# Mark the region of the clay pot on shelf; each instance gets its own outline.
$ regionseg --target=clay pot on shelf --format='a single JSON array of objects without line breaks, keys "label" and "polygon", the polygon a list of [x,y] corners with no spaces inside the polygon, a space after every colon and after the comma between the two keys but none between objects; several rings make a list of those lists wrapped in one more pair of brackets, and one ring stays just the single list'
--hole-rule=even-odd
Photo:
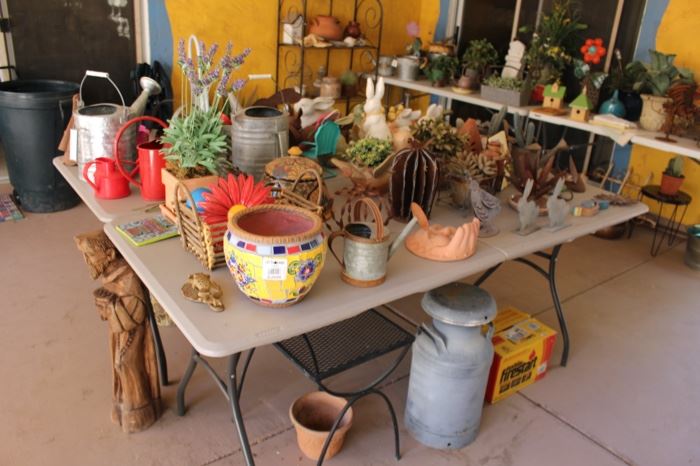
[{"label": "clay pot on shelf", "polygon": [[479,88],[480,80],[478,71],[471,69],[465,69],[457,83],[457,87],[464,90],[473,91]]},{"label": "clay pot on shelf", "polygon": [[341,41],[343,38],[343,32],[338,19],[332,16],[323,15],[319,15],[312,20],[309,24],[308,31],[309,34],[314,34],[330,41]]},{"label": "clay pot on shelf", "polygon": [[299,207],[279,204],[269,204],[247,208],[233,215],[230,219],[224,241],[224,252],[227,265],[241,291],[250,299],[260,305],[268,307],[285,307],[300,301],[308,293],[318,277],[325,261],[326,245],[322,232],[322,221],[319,216]]},{"label": "clay pot on shelf", "polygon": [[[344,398],[333,396],[326,392],[310,392],[298,399],[290,406],[289,415],[296,431],[298,446],[307,457],[313,460],[319,459],[324,443],[333,426],[336,419],[340,414],[347,402]],[[345,436],[351,427],[353,419],[353,408],[348,408],[330,442],[324,458],[329,459],[336,455],[342,448]]]},{"label": "clay pot on shelf", "polygon": [[344,31],[344,37],[351,37],[358,40],[361,36],[361,31],[359,22],[355,21],[350,21],[346,27]]},{"label": "clay pot on shelf", "polygon": [[322,79],[320,87],[320,97],[329,97],[335,99],[339,99],[341,96],[341,85],[339,79],[336,77],[327,76]]},{"label": "clay pot on shelf", "polygon": [[641,115],[639,121],[640,127],[645,130],[656,132],[660,131],[666,120],[666,110],[663,105],[672,100],[668,97],[645,94],[641,95],[643,103]]},{"label": "clay pot on shelf", "polygon": [[679,191],[684,181],[684,177],[676,177],[663,173],[661,179],[660,187],[659,191],[662,195],[669,196],[675,196]]}]

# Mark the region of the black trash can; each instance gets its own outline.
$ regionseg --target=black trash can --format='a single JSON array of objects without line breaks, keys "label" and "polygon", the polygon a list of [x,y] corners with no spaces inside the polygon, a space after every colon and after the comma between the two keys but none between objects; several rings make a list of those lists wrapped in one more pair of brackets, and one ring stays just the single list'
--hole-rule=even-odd
[{"label": "black trash can", "polygon": [[79,198],[65,180],[52,165],[52,159],[59,154],[57,147],[71,115],[72,107],[72,96],[78,92],[79,84],[70,82],[51,80],[17,80],[0,83],[0,140],[3,144],[10,180],[22,208],[30,212],[52,212],[71,208],[79,202]]}]

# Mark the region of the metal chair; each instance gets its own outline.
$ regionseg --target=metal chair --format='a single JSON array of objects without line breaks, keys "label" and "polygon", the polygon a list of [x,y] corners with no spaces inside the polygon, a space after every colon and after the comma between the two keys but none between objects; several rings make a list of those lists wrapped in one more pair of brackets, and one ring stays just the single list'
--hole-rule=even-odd
[{"label": "metal chair", "polygon": [[314,137],[314,143],[305,143],[304,145],[310,148],[303,153],[306,156],[317,160],[319,156],[327,155],[331,155],[335,154],[337,143],[340,136],[340,127],[333,121],[327,120],[321,124],[317,130]]},{"label": "metal chair", "polygon": [[[357,316],[275,344],[276,348],[301,369],[305,376],[311,380],[322,390],[334,395],[347,398],[346,404],[336,419],[329,434],[326,439],[317,463],[318,466],[322,464],[331,439],[348,409],[358,400],[370,394],[375,394],[381,397],[387,405],[393,423],[396,460],[400,459],[399,433],[397,420],[393,406],[388,398],[377,386],[393,372],[408,351],[414,339],[413,335],[375,310],[371,309]],[[323,383],[326,379],[395,350],[401,350],[393,364],[378,377],[362,389],[352,392],[343,392],[330,389]]]}]

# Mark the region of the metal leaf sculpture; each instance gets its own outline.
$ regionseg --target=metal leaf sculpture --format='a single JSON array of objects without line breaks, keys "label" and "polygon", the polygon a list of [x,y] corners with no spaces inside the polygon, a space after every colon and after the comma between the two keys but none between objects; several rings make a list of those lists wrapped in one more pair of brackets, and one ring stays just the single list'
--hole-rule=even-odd
[{"label": "metal leaf sculpture", "polygon": [[411,215],[411,203],[416,202],[429,217],[436,196],[439,182],[439,168],[436,159],[427,148],[429,142],[425,144],[413,140],[408,147],[396,153],[392,164],[389,191],[390,202],[393,216],[400,219],[408,219]]}]

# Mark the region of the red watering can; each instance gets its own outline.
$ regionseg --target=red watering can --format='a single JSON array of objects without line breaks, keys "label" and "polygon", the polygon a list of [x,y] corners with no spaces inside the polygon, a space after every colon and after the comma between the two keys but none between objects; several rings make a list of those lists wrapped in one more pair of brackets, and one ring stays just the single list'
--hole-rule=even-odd
[{"label": "red watering can", "polygon": [[[107,199],[117,199],[129,196],[130,194],[129,182],[118,170],[116,166],[115,160],[107,157],[99,157],[84,165],[83,170],[83,176],[86,181],[94,190],[96,198]],[[88,172],[93,165],[95,165],[94,180],[94,184],[90,179]]]},{"label": "red watering can", "polygon": [[[141,116],[128,121],[120,128],[114,140],[113,151],[118,169],[126,179],[140,188],[142,199],[152,201],[165,199],[165,189],[161,177],[161,169],[165,167],[165,161],[161,150],[163,145],[156,141],[151,141],[137,145],[137,158],[136,162],[121,159],[119,152],[119,140],[128,127],[135,123],[142,121],[151,121],[157,123],[164,128],[168,127],[166,123],[157,118],[149,116]],[[140,174],[140,182],[135,180],[136,174]]]}]

